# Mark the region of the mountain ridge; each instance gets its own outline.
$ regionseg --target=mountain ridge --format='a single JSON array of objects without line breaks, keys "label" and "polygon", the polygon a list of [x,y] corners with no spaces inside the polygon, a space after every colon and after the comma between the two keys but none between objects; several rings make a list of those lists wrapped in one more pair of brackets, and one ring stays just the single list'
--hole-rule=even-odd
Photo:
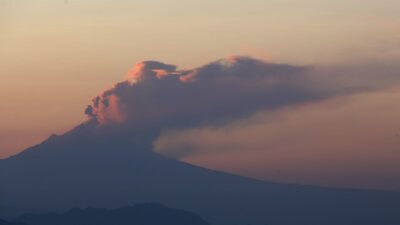
[{"label": "mountain ridge", "polygon": [[0,197],[2,204],[19,208],[42,208],[51,211],[60,211],[75,207],[82,208],[89,207],[114,208],[141,202],[157,202],[173,207],[193,211],[214,224],[265,224],[306,225],[310,224],[329,225],[352,225],[356,224],[371,225],[400,225],[400,215],[397,210],[400,206],[400,192],[319,187],[296,184],[284,184],[253,179],[208,169],[170,159],[152,151],[152,144],[141,138],[126,139],[126,136],[109,136],[102,133],[91,133],[91,126],[81,125],[64,135],[52,137],[13,157],[0,161],[0,180],[5,181],[0,188]]},{"label": "mountain ridge", "polygon": [[139,204],[136,204],[132,206],[127,206],[115,209],[91,208],[82,209],[76,208],[71,209],[64,213],[29,214],[24,214],[15,221],[26,223],[30,225],[55,225],[53,224],[62,225],[81,224],[88,225],[110,225],[108,224],[122,225],[134,224],[141,225],[160,225],[164,224],[169,225],[169,224],[184,225],[190,224],[193,225],[210,225],[196,214],[192,212],[172,208],[168,208],[158,203],[143,203]]}]

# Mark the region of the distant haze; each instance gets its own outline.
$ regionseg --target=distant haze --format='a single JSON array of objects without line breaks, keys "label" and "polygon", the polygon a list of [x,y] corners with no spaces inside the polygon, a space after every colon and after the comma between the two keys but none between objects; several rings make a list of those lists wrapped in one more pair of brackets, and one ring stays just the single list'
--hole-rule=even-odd
[{"label": "distant haze", "polygon": [[158,151],[167,155],[182,149],[190,149],[191,153],[181,158],[182,160],[199,165],[220,170],[232,172],[261,179],[295,183],[299,182],[304,183],[331,186],[400,190],[400,153],[399,149],[400,143],[400,107],[398,103],[400,96],[400,88],[396,88],[379,92],[339,98],[321,103],[289,108],[272,114],[264,112],[242,121],[221,127],[207,127],[167,133],[160,138],[156,143]]}]

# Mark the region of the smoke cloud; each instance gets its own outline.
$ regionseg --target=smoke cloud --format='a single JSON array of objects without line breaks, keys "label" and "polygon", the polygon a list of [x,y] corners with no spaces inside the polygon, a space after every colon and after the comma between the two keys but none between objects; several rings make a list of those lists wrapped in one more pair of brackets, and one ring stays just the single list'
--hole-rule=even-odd
[{"label": "smoke cloud", "polygon": [[[100,126],[119,124],[130,129],[160,131],[164,129],[191,127],[209,123],[217,123],[229,121],[249,115],[258,111],[276,109],[306,102],[325,99],[333,96],[342,95],[387,85],[392,80],[391,76],[371,78],[371,73],[340,68],[318,68],[314,66],[299,66],[267,62],[247,57],[232,57],[227,59],[222,59],[197,68],[180,70],[174,65],[153,61],[146,61],[136,64],[134,68],[128,72],[129,79],[119,83],[94,98],[91,105],[86,108],[85,113]],[[386,74],[393,74],[393,70]]]},{"label": "smoke cloud", "polygon": [[[301,66],[268,62],[246,57],[233,57],[215,61],[200,67],[189,69],[180,69],[175,65],[154,61],[146,61],[138,63],[128,73],[128,79],[115,85],[94,98],[85,111],[89,118],[87,124],[94,125],[96,134],[106,134],[108,138],[117,138],[134,144],[135,150],[154,151],[176,159],[264,179],[279,178],[287,163],[295,174],[302,167],[306,176],[314,177],[315,169],[306,166],[322,164],[326,165],[335,164],[332,171],[339,171],[343,161],[349,161],[349,168],[360,161],[350,161],[347,151],[353,151],[352,159],[358,159],[361,153],[354,150],[364,148],[372,152],[373,143],[388,140],[380,136],[368,137],[369,129],[380,127],[378,123],[373,122],[372,110],[382,101],[382,95],[363,95],[385,90],[400,83],[400,68],[395,64],[378,62],[347,65],[323,65]],[[345,112],[338,114],[332,114],[337,107],[343,107],[355,96],[364,96],[361,104],[354,104]],[[399,158],[387,155],[394,150],[390,147],[376,151],[386,152],[381,158]],[[263,166],[266,162],[270,166],[265,170],[274,171],[279,170],[276,174],[264,173]],[[293,182],[296,175],[290,175],[291,171],[287,171],[286,181]],[[310,183],[331,184],[328,180],[319,182],[309,178]],[[338,179],[351,171],[343,169]],[[363,122],[353,118],[367,118],[372,118]],[[360,164],[366,165],[365,161],[374,160],[367,157]],[[388,127],[391,122],[385,120],[384,127]],[[367,145],[362,144],[361,140],[370,140]],[[378,110],[380,116],[385,117],[382,110]],[[336,153],[341,156],[336,159],[332,158]],[[393,139],[393,134],[389,134],[389,140]],[[369,124],[365,128],[359,124]],[[349,186],[359,186],[352,182]],[[368,104],[372,98],[375,103]],[[366,180],[369,175],[361,176]],[[375,151],[375,160],[379,154]],[[325,171],[331,171],[328,165]],[[333,132],[321,132],[325,130]],[[377,185],[366,185],[372,187]],[[241,166],[245,162],[249,163]]]},{"label": "smoke cloud", "polygon": [[400,190],[400,147],[400,106],[398,102],[400,98],[400,85],[398,87],[351,95],[336,97],[325,101],[287,108],[272,112],[264,111],[239,121],[221,126],[207,126],[166,132],[159,137],[155,143],[155,150],[163,155],[205,167],[253,177],[260,179],[294,183],[304,183],[331,186]]},{"label": "smoke cloud", "polygon": [[92,103],[85,111],[88,116],[97,121],[101,125],[125,122],[136,128],[145,129],[151,124],[152,129],[160,129],[164,127],[185,127],[210,122],[214,122],[221,119],[225,120],[242,116],[256,111],[263,108],[274,108],[286,105],[323,97],[327,93],[317,93],[313,90],[307,88],[302,84],[306,82],[305,74],[307,67],[268,63],[245,57],[234,57],[227,59],[219,60],[198,68],[178,71],[176,66],[154,61],[145,61],[137,64],[133,69],[128,72],[130,79],[119,83],[93,99]]}]

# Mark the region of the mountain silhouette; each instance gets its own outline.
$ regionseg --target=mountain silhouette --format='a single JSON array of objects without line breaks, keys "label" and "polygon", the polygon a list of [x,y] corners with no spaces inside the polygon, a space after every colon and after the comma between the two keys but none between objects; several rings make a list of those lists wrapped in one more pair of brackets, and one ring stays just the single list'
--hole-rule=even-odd
[{"label": "mountain silhouette", "polygon": [[0,225],[27,225],[25,223],[21,223],[17,222],[16,223],[12,222],[10,222],[0,219]]},{"label": "mountain silhouette", "polygon": [[133,206],[120,208],[112,210],[98,208],[76,209],[72,209],[65,213],[61,214],[54,213],[40,214],[28,214],[21,216],[18,220],[30,225],[109,225],[129,225],[133,224],[138,225],[210,225],[197,215],[190,212],[165,207],[159,204],[152,204],[148,203],[146,204],[138,204]]},{"label": "mountain silhouette", "polygon": [[213,224],[225,225],[232,224],[305,225],[315,224],[322,225],[400,225],[400,192],[329,188],[292,184],[283,184],[252,179],[207,169],[167,158],[152,151],[151,142],[145,142],[146,135],[128,138],[115,135],[93,135],[88,132],[91,128],[87,125],[82,125],[61,136],[53,136],[39,145],[34,146],[17,155],[0,161],[0,206],[30,209],[45,209],[49,211],[63,211],[73,208],[97,207],[102,208],[115,208],[142,202],[157,202],[176,208],[188,210],[198,213],[201,217]]}]

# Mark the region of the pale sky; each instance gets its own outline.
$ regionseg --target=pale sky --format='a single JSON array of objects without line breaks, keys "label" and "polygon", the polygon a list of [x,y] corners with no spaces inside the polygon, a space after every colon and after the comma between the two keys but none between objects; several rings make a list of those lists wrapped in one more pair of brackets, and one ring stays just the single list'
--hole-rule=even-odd
[{"label": "pale sky", "polygon": [[0,110],[0,158],[8,156],[26,147],[39,142],[52,133],[62,133],[85,119],[83,110],[93,96],[116,81],[123,79],[128,69],[138,61],[149,59],[159,60],[185,67],[199,66],[207,62],[230,55],[249,55],[279,62],[299,64],[310,64],[359,61],[366,59],[398,59],[400,55],[400,1],[396,0],[250,0],[207,0],[199,1],[177,0],[43,0],[0,0],[0,96],[3,101]]}]

